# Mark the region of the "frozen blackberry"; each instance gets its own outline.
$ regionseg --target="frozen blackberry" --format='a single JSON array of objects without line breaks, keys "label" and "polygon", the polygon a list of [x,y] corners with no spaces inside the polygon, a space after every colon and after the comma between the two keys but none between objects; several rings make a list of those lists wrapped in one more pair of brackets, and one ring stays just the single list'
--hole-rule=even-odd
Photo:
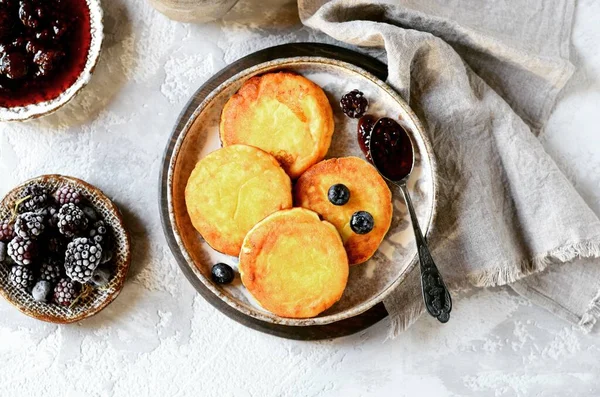
[{"label": "frozen blackberry", "polygon": [[44,245],[46,248],[46,252],[49,256],[56,257],[64,257],[64,253],[66,249],[66,242],[63,236],[57,234],[53,235],[47,236],[44,241]]},{"label": "frozen blackberry", "polygon": [[43,262],[40,268],[40,279],[54,283],[58,281],[63,275],[64,264],[60,261],[55,259],[50,259]]},{"label": "frozen blackberry", "polygon": [[11,284],[16,287],[25,290],[29,289],[33,285],[34,279],[33,271],[29,267],[23,266],[13,266],[11,270],[9,278]]},{"label": "frozen blackberry", "polygon": [[68,244],[65,254],[65,267],[67,276],[73,280],[83,283],[87,282],[92,276],[101,261],[102,255],[102,250],[101,246],[90,239],[86,238],[77,238]]},{"label": "frozen blackberry", "polygon": [[61,207],[58,214],[58,227],[60,232],[67,237],[72,237],[84,231],[88,226],[88,219],[83,211],[76,205],[72,203],[68,203]]},{"label": "frozen blackberry", "polygon": [[40,185],[34,184],[26,188],[23,193],[23,197],[29,197],[19,205],[18,211],[21,213],[26,212],[30,212],[38,210],[43,208],[47,205],[49,197],[47,190]]},{"label": "frozen blackberry", "polygon": [[112,236],[110,232],[110,228],[104,221],[100,220],[93,224],[90,228],[88,232],[88,236],[95,242],[101,246],[102,250],[102,254],[101,263],[103,264],[108,262],[112,259],[113,255],[113,247]]},{"label": "frozen blackberry", "polygon": [[5,219],[7,220],[0,221],[0,241],[7,242],[11,240],[15,237],[13,223],[9,220],[11,219]]},{"label": "frozen blackberry", "polygon": [[28,212],[22,214],[17,217],[15,223],[14,230],[17,236],[24,238],[35,239],[41,235],[44,231],[45,226],[44,223],[45,216],[38,212]]},{"label": "frozen blackberry", "polygon": [[7,251],[9,256],[13,259],[16,264],[21,265],[30,265],[35,258],[37,254],[37,247],[35,241],[30,239],[26,239],[18,236],[9,242]]},{"label": "frozen blackberry", "polygon": [[104,249],[109,248],[111,240],[108,226],[107,226],[103,220],[99,220],[90,227],[88,231],[88,235],[92,240],[98,244]]},{"label": "frozen blackberry", "polygon": [[368,108],[368,100],[361,91],[355,89],[350,92],[346,94],[342,97],[340,101],[340,105],[344,113],[347,116],[351,118],[359,118],[363,116],[366,112]]},{"label": "frozen blackberry", "polygon": [[42,215],[43,215],[46,223],[49,226],[54,228],[57,227],[58,221],[58,214],[59,210],[57,206],[53,204],[51,204],[46,207],[35,212]]},{"label": "frozen blackberry", "polygon": [[32,290],[32,295],[34,299],[39,302],[47,302],[48,298],[51,294],[52,290],[52,284],[48,281],[43,280],[39,280],[34,286]]},{"label": "frozen blackberry", "polygon": [[57,284],[54,289],[53,296],[53,300],[56,304],[64,306],[70,306],[77,297],[79,290],[79,285],[73,281],[66,278],[62,278]]},{"label": "frozen blackberry", "polygon": [[81,193],[74,188],[68,185],[64,185],[55,192],[54,195],[55,199],[60,206],[64,205],[69,203],[78,204],[82,201],[82,197]]}]

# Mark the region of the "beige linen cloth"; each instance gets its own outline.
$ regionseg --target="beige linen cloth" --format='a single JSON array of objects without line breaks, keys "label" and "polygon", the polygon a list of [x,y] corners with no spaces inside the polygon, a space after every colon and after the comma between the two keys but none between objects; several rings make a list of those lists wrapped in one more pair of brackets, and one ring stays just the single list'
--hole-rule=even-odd
[{"label": "beige linen cloth", "polygon": [[[514,290],[554,313],[590,331],[600,313],[600,247],[600,221],[560,171],[536,138],[548,119],[558,94],[573,72],[568,53],[575,0],[401,0],[384,2],[341,0],[299,0],[300,16],[304,24],[345,43],[358,46],[372,53],[378,49],[389,68],[388,83],[402,95],[423,122],[433,146],[439,169],[439,197],[436,223],[429,239],[433,255],[450,288],[483,287],[509,284]],[[392,321],[392,336],[405,329],[424,312],[420,289],[419,270],[417,266],[405,283],[384,301]]]}]

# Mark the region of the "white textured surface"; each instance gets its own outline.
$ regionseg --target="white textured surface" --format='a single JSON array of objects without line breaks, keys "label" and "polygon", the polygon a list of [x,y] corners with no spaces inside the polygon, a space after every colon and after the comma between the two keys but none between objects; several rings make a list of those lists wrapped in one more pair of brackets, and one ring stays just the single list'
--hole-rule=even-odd
[{"label": "white textured surface", "polygon": [[[107,38],[98,68],[91,82],[75,102],[53,116],[26,124],[0,124],[0,195],[26,178],[45,173],[57,172],[83,178],[103,189],[124,211],[134,239],[134,261],[129,281],[118,299],[95,318],[67,327],[34,322],[0,300],[0,395],[5,396],[112,396],[146,395],[257,396],[364,396],[368,395],[421,396],[587,396],[600,395],[600,335],[587,335],[503,289],[480,291],[458,297],[451,322],[443,327],[424,317],[398,339],[386,341],[387,321],[357,335],[333,341],[313,343],[282,340],[250,330],[224,317],[198,296],[178,270],[162,235],[157,206],[157,181],[162,152],[179,111],[193,91],[216,71],[242,55],[261,48],[290,41],[327,40],[297,26],[291,6],[280,12],[264,6],[267,14],[249,21],[239,19],[245,4],[238,4],[228,22],[195,26],[173,23],[155,12],[142,0],[105,0]],[[600,4],[593,0],[579,0],[575,24],[573,58],[579,69],[564,93],[542,140],[591,207],[600,214],[600,140],[596,118],[600,110],[600,26],[597,22]]]}]

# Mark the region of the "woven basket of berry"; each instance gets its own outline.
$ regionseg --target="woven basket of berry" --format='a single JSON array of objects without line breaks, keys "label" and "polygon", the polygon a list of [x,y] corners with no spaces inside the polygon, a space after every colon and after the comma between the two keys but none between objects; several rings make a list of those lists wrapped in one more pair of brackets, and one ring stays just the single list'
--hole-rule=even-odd
[{"label": "woven basket of berry", "polygon": [[116,298],[121,290],[129,268],[131,255],[129,236],[118,208],[97,188],[79,179],[58,175],[44,175],[25,182],[8,193],[0,204],[0,293],[12,304],[25,314],[37,319],[54,323],[69,323],[78,321],[96,314]]}]

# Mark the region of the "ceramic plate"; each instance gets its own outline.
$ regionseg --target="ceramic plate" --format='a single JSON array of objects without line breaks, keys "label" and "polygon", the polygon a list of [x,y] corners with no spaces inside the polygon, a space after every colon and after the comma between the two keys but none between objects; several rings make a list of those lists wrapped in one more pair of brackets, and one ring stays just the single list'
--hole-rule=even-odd
[{"label": "ceramic plate", "polygon": [[212,264],[224,262],[237,269],[237,258],[225,256],[213,250],[194,229],[187,213],[184,195],[186,183],[196,163],[209,153],[219,148],[219,120],[223,106],[248,78],[256,75],[284,70],[301,74],[323,88],[333,108],[336,127],[331,147],[326,157],[363,156],[356,139],[357,120],[348,118],[340,111],[339,100],[343,94],[353,89],[360,89],[370,101],[369,112],[377,117],[385,116],[395,118],[409,131],[416,150],[415,168],[408,183],[422,228],[427,231],[432,224],[435,212],[435,163],[421,124],[405,102],[385,83],[364,70],[351,64],[328,58],[314,57],[293,57],[262,63],[239,73],[213,89],[192,114],[177,139],[171,155],[165,159],[168,163],[167,185],[166,189],[169,223],[186,265],[204,286],[228,305],[244,314],[268,323],[296,326],[323,325],[349,318],[362,313],[381,301],[403,281],[416,262],[416,247],[408,213],[399,190],[392,185],[394,212],[391,228],[375,255],[366,263],[351,267],[347,287],[341,300],[317,317],[309,319],[289,319],[280,317],[265,310],[255,301],[241,283],[238,276],[232,284],[225,286],[214,284],[210,277]]}]

